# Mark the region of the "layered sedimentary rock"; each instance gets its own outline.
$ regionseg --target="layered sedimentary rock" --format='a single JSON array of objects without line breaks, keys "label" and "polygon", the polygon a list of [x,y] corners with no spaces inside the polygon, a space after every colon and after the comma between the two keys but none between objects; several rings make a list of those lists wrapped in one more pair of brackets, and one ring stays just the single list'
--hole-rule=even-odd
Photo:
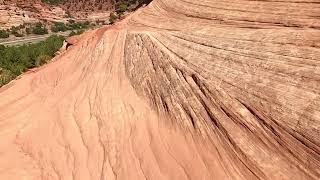
[{"label": "layered sedimentary rock", "polygon": [[67,1],[63,3],[63,6],[70,11],[78,12],[79,11],[85,11],[90,12],[95,11],[109,11],[114,10],[115,7],[114,6],[116,2],[115,0],[67,0]]},{"label": "layered sedimentary rock", "polygon": [[7,2],[4,4],[0,4],[0,29],[8,29],[12,27],[13,26],[17,27],[18,26],[28,24],[32,24],[36,23],[40,21],[44,23],[55,22],[65,22],[70,18],[66,18],[66,14],[68,14],[62,8],[55,6],[56,7],[51,7],[46,5],[42,3],[33,3],[33,1],[26,1],[23,3],[20,1],[16,2]]},{"label": "layered sedimentary rock", "polygon": [[114,10],[115,2],[109,0],[101,1],[92,1],[70,0],[64,1],[59,4],[52,5],[40,0],[6,0],[2,2],[0,0],[0,29],[7,29],[13,26],[18,26],[24,24],[30,23],[34,23],[40,21],[44,23],[57,22],[67,22],[71,18],[81,21],[95,21],[99,20],[102,21],[108,19],[111,11]]},{"label": "layered sedimentary rock", "polygon": [[37,22],[37,19],[32,17],[31,16],[32,13],[24,10],[20,8],[12,6],[2,5],[0,3],[0,29],[8,29],[12,27],[13,26],[18,26],[27,23],[33,23]]},{"label": "layered sedimentary rock", "polygon": [[120,23],[84,34],[78,42],[46,66],[26,74],[0,89],[0,179],[61,179],[65,180],[112,179],[296,179],[320,179],[320,173],[320,47],[320,5],[317,1],[305,0],[268,1],[188,0],[155,0],[148,6],[138,11]]}]

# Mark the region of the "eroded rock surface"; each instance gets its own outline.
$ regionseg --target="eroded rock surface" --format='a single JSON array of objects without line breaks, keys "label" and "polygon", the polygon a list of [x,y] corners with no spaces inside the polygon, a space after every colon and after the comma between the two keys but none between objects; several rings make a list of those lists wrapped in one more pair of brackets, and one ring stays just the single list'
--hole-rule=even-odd
[{"label": "eroded rock surface", "polygon": [[61,2],[60,4],[54,5],[47,4],[40,0],[6,0],[2,2],[0,0],[0,29],[8,29],[13,26],[17,26],[25,24],[30,24],[35,23],[39,21],[46,24],[49,22],[62,22],[67,23],[70,18],[74,18],[78,21],[91,21],[106,20],[109,18],[110,12],[114,10],[115,2],[110,0],[100,1],[91,0],[93,1],[73,0],[69,0]]},{"label": "eroded rock surface", "polygon": [[99,180],[106,179],[192,179],[320,179],[320,58],[320,5],[317,1],[305,0],[268,1],[188,0],[156,0],[118,24],[87,33],[77,43],[51,63],[34,72],[25,74],[19,79],[0,89],[0,179],[20,180],[25,179]]},{"label": "eroded rock surface", "polygon": [[18,26],[27,23],[35,23],[39,21],[36,18],[32,17],[32,13],[28,11],[26,11],[18,7],[5,5],[1,5],[1,2],[0,4],[0,30],[3,29],[8,29],[12,27],[13,26]]}]

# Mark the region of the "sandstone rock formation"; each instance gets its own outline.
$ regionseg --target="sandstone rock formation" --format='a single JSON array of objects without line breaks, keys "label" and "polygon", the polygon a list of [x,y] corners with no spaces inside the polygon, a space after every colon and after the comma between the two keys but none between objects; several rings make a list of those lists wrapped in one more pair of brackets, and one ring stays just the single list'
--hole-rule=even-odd
[{"label": "sandstone rock formation", "polygon": [[157,179],[209,179],[292,179],[303,180],[320,178],[320,15],[320,4],[312,0],[259,1],[199,0],[154,0],[150,5],[138,11],[116,25],[89,32],[65,53],[46,66],[24,75],[19,79],[0,89],[0,179],[20,180],[47,179],[54,180]]},{"label": "sandstone rock formation", "polygon": [[22,4],[19,0],[18,2],[8,2],[5,4],[0,5],[0,29],[8,29],[12,27],[13,26],[17,26],[25,24],[32,24],[40,21],[45,22],[67,22],[68,18],[65,17],[67,12],[60,7],[55,7],[57,6],[50,7],[42,3],[34,3],[26,1],[26,2]]},{"label": "sandstone rock formation", "polygon": [[63,7],[71,12],[85,11],[88,12],[107,11],[111,11],[114,10],[116,0],[67,0],[67,1],[63,3]]},{"label": "sandstone rock formation", "polygon": [[111,11],[115,10],[115,3],[118,1],[112,0],[69,0],[61,1],[61,3],[55,5],[47,4],[43,1],[39,0],[7,0],[3,2],[0,2],[0,5],[4,5],[8,7],[13,7],[17,8],[18,7],[25,11],[30,12],[28,13],[37,12],[33,14],[41,19],[44,19],[49,21],[52,20],[60,21],[64,17],[71,14],[73,18],[78,18],[82,19],[86,18],[93,19],[97,19],[108,18]]},{"label": "sandstone rock formation", "polygon": [[[105,2],[101,1],[102,2],[88,3],[91,1],[67,1],[63,4],[59,5],[49,5],[44,3],[39,0],[8,0],[0,3],[0,29],[8,29],[14,26],[18,26],[27,23],[34,23],[40,21],[45,23],[49,22],[62,22],[66,23],[70,19],[69,14],[73,18],[80,21],[89,21],[108,20],[110,13],[110,9],[114,9],[114,3],[110,4],[109,1]],[[99,7],[104,7],[102,9]]]},{"label": "sandstone rock formation", "polygon": [[23,9],[13,6],[1,5],[0,3],[0,29],[8,29],[12,27],[13,26],[17,26],[21,25],[25,23],[35,23],[39,21],[35,18],[31,17],[31,12],[23,10]]}]

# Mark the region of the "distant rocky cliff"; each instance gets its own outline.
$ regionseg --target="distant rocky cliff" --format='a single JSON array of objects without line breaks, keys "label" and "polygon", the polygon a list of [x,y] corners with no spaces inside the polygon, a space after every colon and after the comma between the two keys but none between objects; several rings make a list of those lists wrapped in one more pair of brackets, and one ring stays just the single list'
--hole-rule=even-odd
[{"label": "distant rocky cliff", "polygon": [[54,21],[67,21],[68,18],[72,17],[76,18],[83,19],[89,18],[90,20],[101,19],[105,19],[109,16],[110,12],[114,10],[115,6],[115,1],[111,0],[106,0],[96,1],[92,0],[87,1],[81,0],[68,0],[63,3],[55,5],[45,3],[40,0],[3,0],[0,4],[0,29],[7,29],[13,26],[17,26],[21,25],[25,23],[33,23],[39,21],[43,21],[47,22]]}]

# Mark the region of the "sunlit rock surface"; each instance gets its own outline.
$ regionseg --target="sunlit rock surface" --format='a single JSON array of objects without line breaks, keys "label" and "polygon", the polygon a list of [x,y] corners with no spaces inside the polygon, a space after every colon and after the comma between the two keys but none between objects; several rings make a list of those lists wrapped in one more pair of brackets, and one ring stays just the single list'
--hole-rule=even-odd
[{"label": "sunlit rock surface", "polygon": [[36,23],[37,21],[38,20],[31,16],[32,13],[31,13],[20,8],[14,6],[2,5],[0,1],[0,30],[6,29],[10,29],[13,26],[17,26],[22,25],[26,23]]},{"label": "sunlit rock surface", "polygon": [[320,34],[319,1],[305,0],[266,1],[190,0],[156,0],[118,24],[87,33],[78,42],[47,65],[34,72],[26,73],[17,80],[0,89],[0,179],[21,180],[47,179],[51,180],[168,179],[178,180],[189,179],[197,180],[228,179],[320,179],[320,173]]}]

